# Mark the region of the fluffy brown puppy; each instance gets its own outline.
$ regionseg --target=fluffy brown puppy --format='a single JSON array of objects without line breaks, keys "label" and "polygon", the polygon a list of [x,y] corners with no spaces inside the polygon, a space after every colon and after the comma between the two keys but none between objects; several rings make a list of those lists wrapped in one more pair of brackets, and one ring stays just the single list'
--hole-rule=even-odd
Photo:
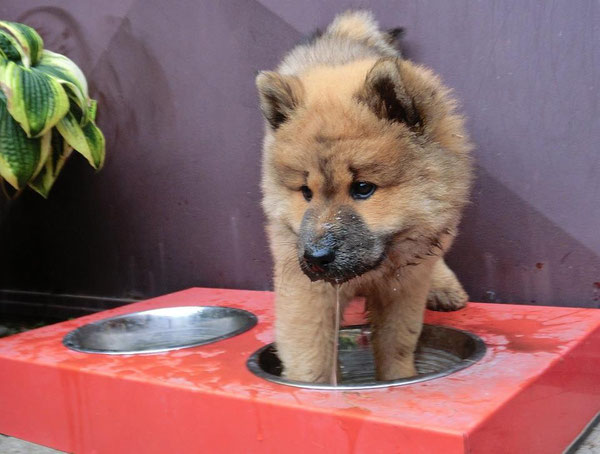
[{"label": "fluffy brown puppy", "polygon": [[352,10],[337,17],[324,33],[293,49],[274,72],[260,72],[256,81],[266,125],[263,153],[263,205],[268,221],[267,229],[275,265],[276,319],[276,343],[286,378],[311,382],[327,382],[331,370],[334,329],[335,283],[341,284],[342,307],[355,295],[366,296],[373,333],[373,344],[378,380],[388,380],[415,375],[414,352],[422,326],[424,309],[453,310],[464,306],[467,296],[451,270],[446,265],[442,257],[453,241],[462,211],[468,197],[472,177],[471,146],[448,88],[429,70],[403,59],[391,44],[392,34],[380,31],[370,12]]}]

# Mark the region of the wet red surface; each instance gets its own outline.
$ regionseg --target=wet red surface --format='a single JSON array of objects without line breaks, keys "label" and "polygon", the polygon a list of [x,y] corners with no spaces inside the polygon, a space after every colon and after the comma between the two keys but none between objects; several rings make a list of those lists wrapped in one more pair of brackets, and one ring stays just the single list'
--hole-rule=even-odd
[{"label": "wet red surface", "polygon": [[[600,310],[470,303],[466,309],[450,313],[427,312],[425,321],[471,331],[483,338],[489,348],[484,358],[473,366],[446,377],[402,387],[361,391],[314,391],[270,383],[251,374],[244,365],[251,353],[273,340],[272,293],[197,288],[0,339],[0,432],[70,452],[111,453],[262,452],[345,452],[544,453],[561,452],[600,408]],[[258,326],[236,337],[203,346],[158,354],[117,356],[79,353],[64,348],[61,338],[72,329],[98,319],[146,309],[185,305],[217,305],[243,308],[257,314]],[[349,307],[344,322],[352,325],[365,321],[361,303]]]}]

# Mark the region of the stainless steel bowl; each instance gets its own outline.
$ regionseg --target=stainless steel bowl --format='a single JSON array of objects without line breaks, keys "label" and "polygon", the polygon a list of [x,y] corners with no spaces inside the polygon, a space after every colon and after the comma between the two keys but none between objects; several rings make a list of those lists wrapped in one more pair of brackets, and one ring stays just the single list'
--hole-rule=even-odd
[{"label": "stainless steel bowl", "polygon": [[211,306],[183,306],[156,309],[123,315],[94,322],[71,331],[63,339],[63,344],[70,349],[86,353],[125,354],[155,353],[197,346],[214,342],[237,335],[250,329],[257,323],[256,315],[244,310],[227,307]]},{"label": "stainless steel bowl", "polygon": [[293,381],[281,377],[282,368],[281,362],[277,356],[274,344],[270,344],[260,349],[249,358],[247,366],[255,375],[276,383],[303,388],[330,390],[338,389],[347,390],[378,388],[406,385],[442,377],[466,368],[475,363],[484,356],[486,349],[484,342],[477,336],[465,331],[438,325],[424,325],[415,356],[415,361],[418,374],[412,377],[389,381],[376,381],[374,363],[370,340],[370,330],[367,325],[346,327],[340,330],[339,357],[341,372],[341,383],[337,385]]}]

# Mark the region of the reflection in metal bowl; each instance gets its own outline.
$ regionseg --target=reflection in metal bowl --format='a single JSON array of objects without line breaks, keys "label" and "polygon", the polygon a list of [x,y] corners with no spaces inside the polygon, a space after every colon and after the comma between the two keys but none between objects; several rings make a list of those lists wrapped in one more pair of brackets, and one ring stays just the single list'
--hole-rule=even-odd
[{"label": "reflection in metal bowl", "polygon": [[89,353],[120,354],[154,353],[196,346],[214,342],[237,335],[253,327],[257,321],[256,316],[249,312],[239,309],[215,306],[183,306],[181,307],[163,308],[133,313],[102,320],[85,325],[70,332],[63,338],[63,344],[73,350]]},{"label": "reflection in metal bowl", "polygon": [[341,383],[336,386],[328,384],[293,381],[281,377],[282,367],[273,344],[269,344],[253,354],[248,361],[248,368],[256,375],[273,382],[297,387],[328,390],[339,389],[344,390],[378,388],[411,384],[448,375],[472,365],[484,356],[486,349],[485,345],[479,337],[465,331],[438,325],[424,325],[415,356],[415,361],[418,375],[402,379],[389,381],[376,381],[374,361],[370,343],[370,330],[368,325],[342,328],[340,332],[339,360],[341,368]]}]

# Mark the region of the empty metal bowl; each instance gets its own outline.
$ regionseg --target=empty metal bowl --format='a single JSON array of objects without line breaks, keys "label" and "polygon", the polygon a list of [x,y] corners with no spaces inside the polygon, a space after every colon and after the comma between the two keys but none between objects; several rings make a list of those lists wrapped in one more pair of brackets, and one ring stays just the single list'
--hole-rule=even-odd
[{"label": "empty metal bowl", "polygon": [[377,388],[405,385],[428,380],[448,375],[472,365],[484,356],[486,349],[484,342],[477,336],[465,331],[438,325],[424,325],[415,355],[415,361],[418,374],[412,377],[389,381],[376,381],[374,363],[370,340],[370,329],[368,325],[341,328],[339,336],[339,360],[341,371],[341,379],[338,385],[293,381],[281,377],[282,368],[280,359],[278,358],[274,344],[270,344],[260,349],[251,356],[247,363],[248,368],[256,375],[270,381],[296,387],[327,390],[336,389],[347,390]]},{"label": "empty metal bowl", "polygon": [[127,314],[94,322],[78,328],[68,333],[63,339],[63,344],[73,350],[89,353],[119,354],[155,353],[207,344],[237,335],[250,329],[257,323],[256,315],[244,310],[234,308],[214,306],[183,306],[155,309]]}]

